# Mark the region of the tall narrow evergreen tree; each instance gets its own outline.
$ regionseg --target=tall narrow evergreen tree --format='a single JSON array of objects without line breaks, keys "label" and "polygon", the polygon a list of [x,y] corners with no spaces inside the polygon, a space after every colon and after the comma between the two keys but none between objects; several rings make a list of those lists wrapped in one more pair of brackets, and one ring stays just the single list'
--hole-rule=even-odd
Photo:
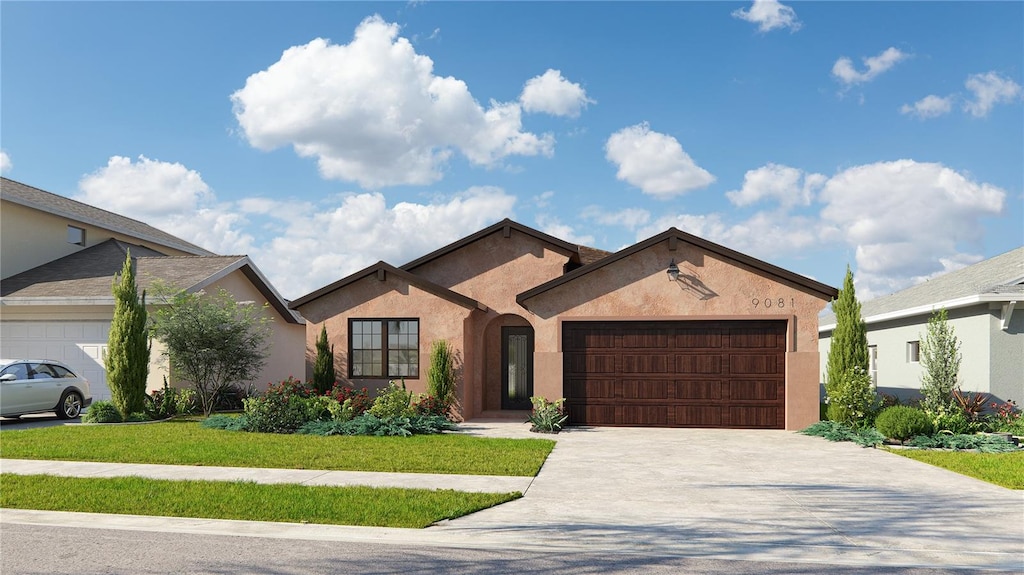
[{"label": "tall narrow evergreen tree", "polygon": [[136,283],[135,271],[129,251],[120,274],[113,282],[112,291],[115,301],[115,308],[108,339],[108,346],[105,356],[107,383],[112,395],[112,401],[124,416],[144,410],[151,347],[148,336],[147,315],[145,304],[145,291],[139,296]]},{"label": "tall narrow evergreen tree", "polygon": [[926,411],[936,415],[953,410],[954,404],[953,391],[959,387],[959,372],[962,356],[960,349],[960,343],[954,332],[953,326],[948,323],[948,312],[944,308],[933,313],[927,325],[927,336],[920,341],[920,365],[925,369],[921,377],[921,392],[924,398],[923,405]]},{"label": "tall narrow evergreen tree", "polygon": [[334,346],[329,344],[325,324],[316,343],[317,354],[315,360],[313,371],[313,384],[315,389],[321,394],[325,393],[331,389],[336,381],[336,374],[334,366]]},{"label": "tall narrow evergreen tree", "polygon": [[[870,377],[866,379],[861,376],[867,373],[869,365],[866,325],[861,316],[861,306],[856,297],[852,272],[848,266],[843,285],[832,305],[836,318],[826,364],[825,389],[829,401],[828,416],[830,420],[850,422],[850,413],[863,411],[856,406],[846,405],[851,397],[858,397],[866,401],[875,395],[862,387],[871,385]],[[842,405],[836,401],[842,397]],[[859,389],[850,389],[849,386],[854,386]]]}]

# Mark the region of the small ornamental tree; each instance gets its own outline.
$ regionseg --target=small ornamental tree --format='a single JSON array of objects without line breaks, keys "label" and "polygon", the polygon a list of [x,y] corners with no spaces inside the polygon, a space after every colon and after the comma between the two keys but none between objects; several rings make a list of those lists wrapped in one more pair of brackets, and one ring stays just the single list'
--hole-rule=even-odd
[{"label": "small ornamental tree", "polygon": [[111,393],[113,403],[122,415],[126,416],[144,411],[151,346],[148,333],[145,291],[139,297],[135,276],[135,271],[129,251],[126,256],[121,273],[114,279],[112,290],[115,301],[115,307],[105,355],[106,380]]},{"label": "small ornamental tree", "polygon": [[332,389],[337,378],[334,366],[334,346],[329,344],[326,328],[324,324],[316,344],[317,353],[313,369],[313,384],[318,394],[323,395]]},{"label": "small ornamental tree", "polygon": [[845,407],[833,406],[832,398],[842,396],[865,397],[867,390],[850,390],[849,385],[871,387],[871,378],[856,377],[855,372],[868,373],[868,349],[866,333],[866,325],[861,316],[861,304],[857,301],[852,272],[848,266],[843,285],[832,305],[836,318],[836,323],[832,333],[831,343],[827,358],[825,380],[826,399],[829,404],[827,412],[830,421],[849,421],[849,410]]},{"label": "small ornamental tree", "polygon": [[450,417],[454,415],[451,410],[457,405],[455,362],[454,353],[449,343],[445,340],[435,340],[432,345],[430,357],[430,365],[428,373],[427,393],[438,400],[443,407],[444,413]]},{"label": "small ornamental tree", "polygon": [[173,291],[161,286],[162,306],[157,312],[153,331],[154,337],[163,343],[173,374],[192,383],[204,415],[210,415],[220,396],[235,384],[250,381],[260,374],[269,351],[266,343],[270,333],[272,318],[266,313],[267,305],[260,307],[237,301],[223,288],[216,293]]},{"label": "small ornamental tree", "polygon": [[953,411],[954,405],[953,391],[959,387],[959,370],[961,362],[960,343],[948,321],[947,313],[945,308],[933,313],[927,325],[927,334],[920,342],[920,362],[925,371],[921,377],[921,392],[923,396],[923,408],[934,416]]}]

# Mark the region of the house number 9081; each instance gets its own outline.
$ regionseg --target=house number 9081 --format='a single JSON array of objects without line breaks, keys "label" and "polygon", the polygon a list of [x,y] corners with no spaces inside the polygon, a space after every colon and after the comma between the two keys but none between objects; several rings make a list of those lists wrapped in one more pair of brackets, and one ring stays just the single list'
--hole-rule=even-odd
[{"label": "house number 9081", "polygon": [[[751,303],[754,308],[762,306],[766,308],[771,308],[775,307],[779,308],[783,308],[787,307],[787,303],[784,298],[780,297],[776,299],[774,298],[753,298]],[[788,303],[788,307],[795,307],[795,299],[792,297]]]}]

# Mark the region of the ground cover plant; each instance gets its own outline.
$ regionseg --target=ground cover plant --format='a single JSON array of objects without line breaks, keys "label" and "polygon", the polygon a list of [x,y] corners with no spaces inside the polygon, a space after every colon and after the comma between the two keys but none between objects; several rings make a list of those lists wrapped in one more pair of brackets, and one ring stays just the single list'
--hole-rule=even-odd
[{"label": "ground cover plant", "polygon": [[3,431],[3,456],[7,458],[219,466],[489,475],[535,476],[554,445],[553,440],[482,438],[458,434],[418,435],[410,437],[319,436],[243,433],[203,428],[197,421],[174,420],[144,425],[120,426],[69,426]]},{"label": "ground cover plant", "polygon": [[568,419],[568,415],[566,411],[564,398],[551,402],[542,397],[530,397],[533,408],[527,422],[531,423],[531,431],[542,433],[556,433],[560,432],[564,424]]},{"label": "ground cover plant", "polygon": [[88,478],[3,474],[1,478],[0,507],[24,509],[281,522],[416,528],[423,528],[441,520],[459,517],[521,497],[520,493],[472,493],[447,490],[313,486],[290,484],[259,484],[251,482],[177,481],[133,477]]},{"label": "ground cover plant", "polygon": [[1024,490],[1024,452],[1018,450],[1013,453],[982,453],[958,451],[947,451],[912,449],[891,449],[892,453],[939,467],[1011,489]]},{"label": "ground cover plant", "polygon": [[872,447],[880,445],[884,442],[885,437],[873,428],[856,428],[843,423],[832,421],[820,421],[798,432],[806,435],[824,438],[836,442],[848,441],[853,442],[863,447]]}]

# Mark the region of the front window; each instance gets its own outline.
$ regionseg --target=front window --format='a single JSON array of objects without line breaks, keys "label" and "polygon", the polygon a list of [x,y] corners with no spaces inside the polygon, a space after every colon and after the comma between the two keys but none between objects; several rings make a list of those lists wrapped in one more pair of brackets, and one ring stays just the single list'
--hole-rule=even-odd
[{"label": "front window", "polygon": [[354,378],[392,378],[396,377],[419,378],[419,336],[417,319],[352,319],[349,326],[350,357],[350,375]]}]

